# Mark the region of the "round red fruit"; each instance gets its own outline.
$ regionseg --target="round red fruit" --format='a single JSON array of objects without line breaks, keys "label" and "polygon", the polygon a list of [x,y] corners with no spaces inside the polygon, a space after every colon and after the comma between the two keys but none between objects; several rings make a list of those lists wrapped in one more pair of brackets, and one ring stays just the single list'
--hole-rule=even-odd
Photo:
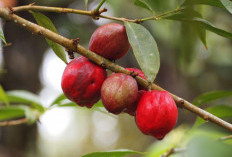
[{"label": "round red fruit", "polygon": [[93,63],[86,58],[84,57],[80,57],[71,61],[67,66],[64,71],[61,84],[63,91],[67,98],[81,106],[86,106],[90,108],[100,99],[100,92],[102,84],[106,78],[107,74],[105,70],[99,66]]},{"label": "round red fruit", "polygon": [[128,75],[121,73],[114,73],[104,81],[104,82],[101,89],[101,95],[103,104],[108,111],[115,114],[118,114],[128,109],[129,108],[131,108],[135,102],[137,98],[138,92],[138,88],[136,80],[132,77]]},{"label": "round red fruit", "polygon": [[12,7],[16,6],[17,2],[16,0],[0,0],[0,7]]},{"label": "round red fruit", "polygon": [[138,127],[144,134],[151,135],[160,140],[164,138],[165,135],[173,129],[176,124],[178,116],[178,111],[175,103],[173,99],[169,93],[165,91],[157,91],[153,90],[152,92],[148,91],[143,94],[142,98],[141,98],[136,111],[136,123]]},{"label": "round red fruit", "polygon": [[126,32],[125,26],[115,23],[109,23],[111,24],[107,24],[103,25],[94,31],[90,40],[89,47],[90,50],[106,58],[111,60],[115,60],[120,58],[124,56],[128,51],[130,48],[130,46]]},{"label": "round red fruit", "polygon": [[[140,70],[136,68],[125,68],[128,70],[132,72],[134,72],[138,74],[138,76],[144,79],[146,79],[146,78],[143,72]],[[138,85],[139,90],[146,90],[146,88],[145,88],[140,85]]]}]

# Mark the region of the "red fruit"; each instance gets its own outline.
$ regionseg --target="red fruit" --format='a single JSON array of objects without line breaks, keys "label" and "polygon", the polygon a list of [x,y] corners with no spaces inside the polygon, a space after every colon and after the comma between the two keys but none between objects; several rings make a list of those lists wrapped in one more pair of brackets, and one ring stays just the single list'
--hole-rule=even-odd
[{"label": "red fruit", "polygon": [[0,7],[12,7],[16,6],[17,2],[16,0],[0,0]]},{"label": "red fruit", "polygon": [[157,91],[153,90],[153,91],[144,93],[138,105],[136,113],[136,123],[138,127],[144,134],[151,135],[160,140],[163,139],[166,134],[173,129],[176,124],[178,116],[178,111],[175,103],[173,99],[168,92],[164,91]]},{"label": "red fruit", "polygon": [[64,71],[61,84],[63,91],[67,98],[81,106],[86,106],[90,108],[100,99],[100,91],[102,84],[106,78],[107,74],[105,70],[99,66],[89,61],[87,58],[83,57],[79,57],[71,61],[67,66]]},{"label": "red fruit", "polygon": [[[134,72],[138,74],[138,76],[142,77],[140,78],[146,79],[146,78],[143,72],[140,70],[136,68],[125,68],[128,70],[132,72]],[[147,90],[147,89],[139,85],[138,86],[139,90]]]},{"label": "red fruit", "polygon": [[101,95],[103,104],[108,111],[115,114],[118,114],[123,111],[129,108],[133,105],[137,98],[138,92],[138,88],[137,83],[134,78],[128,75],[121,73],[117,73],[113,74],[105,80],[102,86],[101,91]]},{"label": "red fruit", "polygon": [[144,90],[140,90],[139,89],[137,98],[133,105],[130,105],[132,106],[125,111],[125,112],[131,115],[131,116],[135,116],[136,110],[140,100],[143,95],[146,91]]},{"label": "red fruit", "polygon": [[94,31],[90,40],[89,47],[90,50],[106,58],[111,60],[115,60],[120,58],[124,56],[128,51],[130,49],[130,45],[127,36],[125,26],[115,23],[109,23],[111,24],[107,24],[103,25]]}]

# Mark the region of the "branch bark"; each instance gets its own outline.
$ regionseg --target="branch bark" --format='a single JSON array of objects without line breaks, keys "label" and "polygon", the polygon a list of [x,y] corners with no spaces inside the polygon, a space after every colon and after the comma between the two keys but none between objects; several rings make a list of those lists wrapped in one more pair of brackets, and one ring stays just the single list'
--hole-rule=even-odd
[{"label": "branch bark", "polygon": [[0,127],[9,126],[17,125],[22,124],[24,124],[28,122],[28,119],[27,118],[23,118],[21,119],[13,120],[0,122]]},{"label": "branch bark", "polygon": [[[124,73],[129,75],[132,73],[131,72],[120,66],[104,58],[89,50],[78,44],[78,46],[75,41],[62,36],[47,29],[31,22],[20,17],[14,14],[13,14],[11,9],[4,8],[0,8],[0,17],[1,17],[6,20],[11,21],[19,25],[28,30],[34,34],[40,35],[49,39],[63,46],[67,49],[71,51],[76,52],[86,57],[95,63],[114,72],[120,73]],[[181,108],[185,108],[191,112],[196,114],[201,117],[206,121],[210,121],[230,131],[232,131],[232,125],[229,123],[219,118],[204,110],[177,96],[171,93],[170,93],[175,101],[177,106]],[[148,88],[149,84],[149,82],[142,78],[138,76],[135,77],[135,78],[137,82],[141,85],[146,88]],[[151,89],[156,90],[165,90],[153,83],[151,86]]]}]

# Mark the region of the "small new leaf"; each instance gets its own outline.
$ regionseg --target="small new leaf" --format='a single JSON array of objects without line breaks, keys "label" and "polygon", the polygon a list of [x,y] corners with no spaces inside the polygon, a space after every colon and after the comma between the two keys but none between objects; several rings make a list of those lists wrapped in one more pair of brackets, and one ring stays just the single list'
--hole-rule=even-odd
[{"label": "small new leaf", "polygon": [[4,90],[0,84],[0,101],[4,101],[2,102],[5,103],[8,108],[10,105],[9,101],[6,95]]},{"label": "small new leaf", "polygon": [[[39,25],[44,27],[56,33],[57,33],[57,31],[51,20],[46,16],[40,13],[36,12],[32,12],[32,14]],[[65,53],[64,48],[60,45],[48,39],[46,39],[46,40],[49,45],[53,50],[58,57],[67,64],[66,56]]]},{"label": "small new leaf", "polygon": [[141,25],[129,22],[125,22],[126,29],[128,38],[133,50],[135,56],[138,62],[148,81],[153,82],[159,70],[160,65],[160,61],[159,52],[156,42],[150,33],[146,28]]},{"label": "small new leaf", "polygon": [[150,6],[148,2],[145,0],[135,0],[134,3],[134,4],[138,6],[146,9],[152,11],[153,10]]}]

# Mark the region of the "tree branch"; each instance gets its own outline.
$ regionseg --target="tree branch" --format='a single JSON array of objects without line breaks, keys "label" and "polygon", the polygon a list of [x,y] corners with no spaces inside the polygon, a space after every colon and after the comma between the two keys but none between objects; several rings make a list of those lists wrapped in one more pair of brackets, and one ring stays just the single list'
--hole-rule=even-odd
[{"label": "tree branch", "polygon": [[23,118],[21,119],[13,120],[0,122],[0,126],[2,127],[5,126],[12,126],[22,124],[24,124],[28,122],[28,119],[27,118]]},{"label": "tree branch", "polygon": [[[11,21],[23,27],[28,30],[34,34],[41,35],[63,46],[69,50],[75,52],[76,52],[88,58],[95,63],[114,72],[120,73],[124,73],[129,75],[132,73],[131,72],[120,66],[110,61],[83,47],[72,40],[62,36],[47,29],[31,22],[20,17],[12,13],[10,9],[4,8],[0,8],[0,17],[1,17],[9,21]],[[210,113],[205,111],[202,109],[197,107],[185,100],[171,93],[170,93],[175,101],[178,107],[187,109],[188,110],[196,114],[204,119],[204,120],[213,122],[214,123],[229,130],[230,131],[232,131],[232,125],[229,123],[215,116]],[[149,82],[142,78],[138,76],[135,77],[135,78],[139,84],[146,88],[148,88],[149,84]],[[165,90],[155,84],[151,84],[151,89],[156,90]]]}]

